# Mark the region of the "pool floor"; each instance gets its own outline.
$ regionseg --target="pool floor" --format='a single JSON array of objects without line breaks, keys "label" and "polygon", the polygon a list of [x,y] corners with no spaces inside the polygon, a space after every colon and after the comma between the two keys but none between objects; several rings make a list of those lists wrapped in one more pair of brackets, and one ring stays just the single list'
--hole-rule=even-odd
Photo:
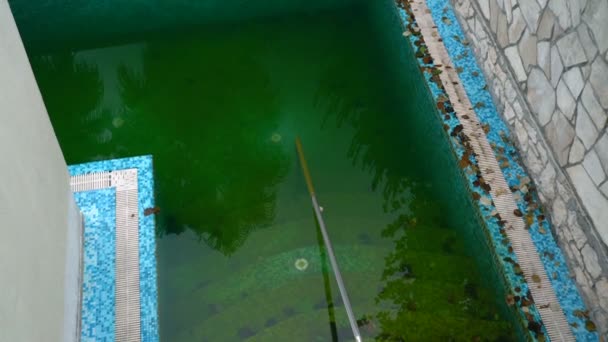
[{"label": "pool floor", "polygon": [[317,194],[362,334],[380,340],[516,340],[501,286],[484,241],[480,225],[411,50],[404,44],[393,44],[401,29],[388,0],[366,7],[253,21],[244,23],[149,34],[115,45],[105,42],[97,48],[58,47],[51,53],[29,57],[68,164],[151,153],[155,159],[156,201],[161,210],[157,217],[158,276],[160,336],[163,341],[312,341],[349,341],[353,337],[318,231],[293,142],[298,135],[302,139]]}]

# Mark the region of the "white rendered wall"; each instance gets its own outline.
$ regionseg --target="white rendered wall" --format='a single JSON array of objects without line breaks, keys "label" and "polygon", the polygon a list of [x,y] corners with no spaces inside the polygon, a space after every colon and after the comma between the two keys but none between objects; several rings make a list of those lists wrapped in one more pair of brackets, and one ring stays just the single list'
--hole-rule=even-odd
[{"label": "white rendered wall", "polygon": [[0,342],[73,341],[77,339],[80,279],[81,237],[80,218],[69,187],[66,165],[45,108],[12,15],[6,0],[0,0]]}]

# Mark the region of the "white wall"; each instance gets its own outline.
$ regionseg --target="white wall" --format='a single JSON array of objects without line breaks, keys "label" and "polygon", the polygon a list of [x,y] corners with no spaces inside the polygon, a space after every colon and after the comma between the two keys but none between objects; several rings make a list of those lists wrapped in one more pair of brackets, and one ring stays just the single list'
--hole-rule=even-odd
[{"label": "white wall", "polygon": [[77,334],[81,236],[79,216],[69,186],[66,165],[46,111],[10,10],[6,0],[0,0],[0,341],[14,342],[25,341],[75,341]]}]

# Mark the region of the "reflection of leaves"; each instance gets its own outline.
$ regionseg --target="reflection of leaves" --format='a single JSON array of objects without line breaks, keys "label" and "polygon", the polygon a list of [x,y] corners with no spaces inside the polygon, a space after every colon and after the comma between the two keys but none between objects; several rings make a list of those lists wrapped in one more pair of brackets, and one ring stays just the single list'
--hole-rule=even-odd
[{"label": "reflection of leaves", "polygon": [[[423,336],[428,340],[468,340],[473,333],[495,336],[508,330],[508,326],[494,321],[492,298],[474,283],[466,281],[462,283],[440,280],[448,269],[460,268],[463,275],[477,276],[468,266],[443,263],[438,268],[435,263],[446,259],[433,260],[433,254],[420,252],[418,244],[422,242],[431,246],[433,242],[424,228],[452,225],[434,200],[433,191],[426,182],[414,182],[418,179],[428,179],[428,175],[420,173],[425,169],[403,163],[403,155],[407,154],[406,160],[425,159],[424,146],[413,144],[423,132],[417,132],[415,127],[408,127],[414,120],[403,120],[409,115],[415,115],[420,109],[411,101],[403,101],[403,96],[383,87],[390,87],[391,82],[383,82],[379,85],[373,75],[377,70],[362,70],[348,66],[341,62],[336,62],[328,67],[316,97],[316,103],[325,113],[324,126],[334,120],[337,126],[348,125],[355,130],[347,155],[354,165],[372,174],[371,189],[382,192],[384,212],[394,218],[381,232],[382,237],[393,240],[393,247],[385,258],[381,277],[382,285],[375,299],[378,310],[374,316],[379,332],[375,337],[377,341],[394,341],[415,340]],[[446,233],[436,232],[434,251],[443,256],[462,257],[461,240],[445,229]],[[343,68],[357,70],[362,77],[347,83],[338,83]],[[460,162],[462,167],[471,165],[469,152],[463,156]],[[442,297],[445,302],[435,304],[428,297]],[[442,100],[439,110],[448,111],[448,103]],[[453,130],[454,135],[459,135],[463,129],[461,125]],[[487,325],[474,326],[479,322],[487,322]],[[403,92],[407,85],[399,89]]]},{"label": "reflection of leaves", "polygon": [[288,165],[287,157],[280,144],[273,143],[270,138],[277,128],[278,110],[275,91],[269,86],[269,78],[264,68],[250,56],[246,49],[229,41],[201,41],[150,43],[144,53],[142,70],[139,74],[123,66],[118,73],[122,98],[128,113],[127,121],[147,129],[136,133],[139,144],[132,145],[133,153],[146,153],[148,140],[153,136],[156,175],[162,209],[159,234],[179,233],[189,228],[212,247],[226,254],[231,254],[243,243],[251,231],[271,225],[274,216],[277,186],[286,173]]},{"label": "reflection of leaves", "polygon": [[124,65],[119,67],[118,72],[118,76],[120,87],[120,91],[123,101],[126,105],[135,106],[139,105],[139,99],[142,98],[145,87],[145,79],[143,75],[139,75],[125,66]]},{"label": "reflection of leaves", "polygon": [[[394,153],[398,151],[405,152],[411,148],[402,137],[402,130],[397,126],[386,123],[403,112],[394,112],[391,102],[386,100],[386,89],[382,89],[382,85],[377,86],[374,78],[377,71],[373,68],[364,70],[357,66],[366,63],[354,58],[335,61],[327,67],[327,73],[323,78],[316,96],[316,105],[325,112],[324,124],[333,118],[339,127],[346,123],[356,129],[348,151],[348,156],[352,161],[353,165],[358,165],[363,169],[369,171],[372,176],[372,190],[381,187],[386,200],[386,210],[393,212],[395,207],[399,207],[400,194],[406,190],[407,182],[404,178],[403,165],[400,159],[395,157]],[[360,76],[355,79],[342,83],[335,80],[344,79],[340,74],[346,70],[354,70],[358,69]],[[378,120],[378,117],[387,117],[387,120]]]},{"label": "reflection of leaves", "polygon": [[[75,115],[82,116],[95,108],[99,103],[103,94],[103,87],[99,77],[97,68],[84,62],[76,62],[74,52],[50,56],[34,57],[31,60],[32,67],[36,76],[41,88],[45,89],[43,97],[48,110],[54,113],[60,110],[69,115]],[[69,90],[73,91],[73,98],[69,101],[65,101],[64,96]],[[47,82],[52,82],[52,84],[44,84]]]},{"label": "reflection of leaves", "polygon": [[[84,62],[76,61],[75,53],[65,53],[49,56],[32,57],[30,61],[40,89],[43,89],[42,96],[56,133],[62,146],[77,145],[83,143],[83,139],[91,139],[97,132],[86,129],[91,126],[85,121],[98,120],[102,117],[102,113],[96,110],[103,96],[103,86],[97,68]],[[72,156],[72,160],[82,161],[83,156]]]}]

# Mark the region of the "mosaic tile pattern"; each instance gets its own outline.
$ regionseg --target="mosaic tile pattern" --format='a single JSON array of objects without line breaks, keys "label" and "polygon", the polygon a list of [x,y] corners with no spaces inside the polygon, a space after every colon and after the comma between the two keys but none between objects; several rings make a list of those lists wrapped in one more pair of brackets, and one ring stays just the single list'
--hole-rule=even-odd
[{"label": "mosaic tile pattern", "polygon": [[[157,283],[156,264],[155,223],[154,215],[144,216],[144,210],[154,206],[153,164],[151,156],[138,157],[96,162],[70,166],[69,171],[71,175],[76,175],[106,171],[137,168],[138,172],[139,210],[139,221],[140,289],[141,296],[140,301],[141,309],[141,341],[146,342],[155,342],[159,340],[158,325]],[[112,210],[108,210],[114,219],[115,211],[113,201]],[[113,283],[114,279],[113,272],[111,276]],[[85,271],[87,266],[85,262]],[[94,193],[98,191],[90,191]]]},{"label": "mosaic tile pattern", "polygon": [[114,281],[115,259],[115,189],[104,189],[102,190],[79,192],[75,194],[75,200],[85,218],[84,243],[84,272],[83,277],[81,338],[82,342],[105,341],[114,341],[115,331],[114,326],[115,308],[115,285]]},{"label": "mosaic tile pattern", "polygon": [[[485,79],[475,60],[474,55],[447,0],[426,0],[432,15],[469,98],[475,104],[474,109],[484,127],[487,136],[512,191],[518,200],[518,206],[527,223],[532,239],[538,250],[546,270],[574,333],[578,340],[597,340],[597,335],[584,329],[586,319],[581,313],[585,311],[584,303],[573,281],[569,276],[564,257],[552,235],[548,221],[544,219],[534,187],[525,173],[518,153],[510,138],[510,132],[498,113],[487,90]],[[430,89],[442,113],[441,117],[447,132],[452,136],[452,144],[460,160],[467,159],[472,163],[476,163],[474,157],[465,155],[464,144],[457,139],[459,122],[453,114],[453,109],[437,79],[433,61],[426,56],[423,48],[424,44],[415,33],[415,20],[406,10],[408,6],[407,1],[398,1],[403,22],[408,29],[406,34],[415,51]],[[518,267],[517,260],[510,247],[510,242],[505,241],[500,218],[495,215],[493,203],[482,200],[487,191],[480,187],[478,176],[465,170],[486,225],[487,230],[502,267],[506,272],[505,277],[511,289],[519,289],[521,294],[528,293],[527,286]],[[526,305],[527,310],[540,322],[539,317],[533,305]],[[522,319],[527,316],[519,309]],[[517,304],[521,306],[521,300]]]}]

